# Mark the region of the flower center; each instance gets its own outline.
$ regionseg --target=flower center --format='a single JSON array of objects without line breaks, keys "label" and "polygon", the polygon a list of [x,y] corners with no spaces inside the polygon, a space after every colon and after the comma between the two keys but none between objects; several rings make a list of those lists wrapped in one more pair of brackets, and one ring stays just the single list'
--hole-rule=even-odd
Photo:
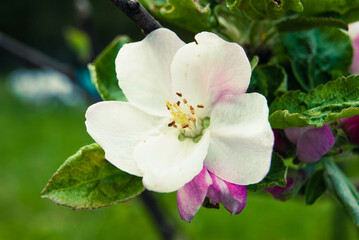
[{"label": "flower center", "polygon": [[199,104],[194,107],[188,103],[186,99],[182,97],[182,93],[176,93],[180,100],[172,104],[168,101],[166,101],[166,107],[170,112],[172,116],[171,122],[168,125],[168,127],[173,127],[179,129],[180,131],[178,138],[180,141],[184,141],[187,138],[191,138],[195,142],[199,142],[203,134],[203,130],[209,126],[209,117],[205,117],[204,119],[198,119],[198,112],[202,110],[204,107],[203,105]]}]

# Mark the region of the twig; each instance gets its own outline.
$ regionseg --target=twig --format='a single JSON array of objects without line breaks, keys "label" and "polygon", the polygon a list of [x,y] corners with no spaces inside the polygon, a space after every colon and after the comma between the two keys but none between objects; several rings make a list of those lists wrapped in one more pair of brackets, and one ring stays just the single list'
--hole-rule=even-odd
[{"label": "twig", "polygon": [[138,25],[143,31],[146,35],[155,30],[162,27],[154,18],[153,16],[148,13],[148,12],[139,2],[131,0],[111,0],[114,5],[119,8]]},{"label": "twig", "polygon": [[2,47],[15,55],[28,61],[31,63],[40,67],[50,68],[60,72],[66,75],[72,80],[74,81],[75,75],[72,69],[68,66],[42,53],[37,50],[26,45],[10,37],[5,34],[0,32],[0,47]]},{"label": "twig", "polygon": [[[33,64],[39,67],[45,68],[49,68],[59,72],[67,76],[74,85],[78,86],[76,79],[74,70],[69,66],[58,61],[44,54],[39,51],[16,40],[12,38],[1,32],[0,33],[0,47],[2,47],[8,51],[19,57],[24,59]],[[94,101],[85,90],[79,88],[80,94],[85,97],[87,101],[92,102]]]},{"label": "twig", "polygon": [[174,239],[175,235],[174,227],[173,226],[170,221],[166,220],[161,211],[156,200],[151,193],[146,190],[140,195],[140,196],[144,204],[147,208],[151,215],[154,220],[157,227],[161,233],[163,239],[165,240],[169,240]]}]

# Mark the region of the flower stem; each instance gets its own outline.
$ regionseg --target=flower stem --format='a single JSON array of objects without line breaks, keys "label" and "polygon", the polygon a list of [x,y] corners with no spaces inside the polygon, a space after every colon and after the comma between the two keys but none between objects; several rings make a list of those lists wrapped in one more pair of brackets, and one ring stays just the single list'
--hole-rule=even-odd
[{"label": "flower stem", "polygon": [[167,219],[164,216],[159,207],[158,203],[154,197],[149,191],[146,190],[140,195],[141,199],[155,222],[162,236],[162,239],[166,240],[170,240],[175,238],[175,232],[173,224]]},{"label": "flower stem", "polygon": [[146,35],[155,30],[162,27],[156,19],[137,1],[129,0],[111,0],[114,5],[119,8],[141,28]]}]

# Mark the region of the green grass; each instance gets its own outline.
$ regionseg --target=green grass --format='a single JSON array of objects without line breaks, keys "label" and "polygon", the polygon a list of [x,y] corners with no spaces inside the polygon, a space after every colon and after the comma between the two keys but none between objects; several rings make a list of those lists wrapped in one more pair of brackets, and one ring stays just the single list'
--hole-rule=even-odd
[{"label": "green grass", "polygon": [[[82,146],[93,142],[86,132],[84,121],[84,114],[87,107],[77,108],[67,108],[59,106],[45,106],[41,107],[19,102],[0,85],[0,135],[0,239],[44,239],[48,240],[67,239],[105,240],[110,239],[158,239],[159,235],[152,220],[139,198],[104,209],[76,211],[55,204],[49,200],[40,198],[40,193],[50,177],[63,162],[66,158],[74,153]],[[249,193],[247,205],[241,214],[231,217],[225,209],[216,210],[201,208],[191,224],[180,220],[177,210],[175,193],[170,194],[154,194],[169,216],[174,222],[179,233],[186,239],[264,239],[268,240],[289,239],[358,239],[358,229],[354,226],[338,204],[331,198],[323,197],[313,206],[309,207],[304,205],[304,200],[300,198],[283,203],[275,200],[267,193]]]}]

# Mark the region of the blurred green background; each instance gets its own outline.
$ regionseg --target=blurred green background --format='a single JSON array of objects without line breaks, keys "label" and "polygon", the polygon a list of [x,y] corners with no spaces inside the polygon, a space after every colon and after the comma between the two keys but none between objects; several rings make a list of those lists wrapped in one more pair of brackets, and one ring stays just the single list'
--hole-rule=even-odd
[{"label": "blurred green background", "polygon": [[[105,209],[74,211],[68,208],[59,206],[47,199],[40,199],[40,193],[51,176],[67,157],[73,154],[82,146],[93,142],[86,132],[84,121],[84,114],[89,104],[83,102],[72,106],[64,104],[59,101],[51,99],[39,104],[28,99],[18,98],[19,93],[15,94],[9,82],[9,73],[20,68],[33,68],[34,66],[0,48],[0,155],[0,239],[125,239],[160,239],[161,235],[140,197]],[[166,216],[172,220],[181,239],[272,239],[359,239],[358,230],[338,204],[327,196],[322,197],[313,207],[305,206],[304,199],[298,198],[284,203],[274,200],[269,193],[249,193],[247,205],[241,214],[232,217],[224,208],[218,210],[201,208],[190,225],[180,219],[177,209],[175,192],[171,194],[154,194]],[[81,28],[81,21],[75,10],[74,1],[66,0],[59,2],[40,0],[31,1],[1,1],[0,6],[0,31],[36,48],[52,57],[76,68],[82,67],[85,63],[78,60],[75,53],[66,42],[64,35],[65,29],[69,27]],[[108,1],[95,0],[90,2],[92,6],[93,51],[95,55],[118,34],[127,34],[135,40],[142,38],[141,31]],[[175,29],[183,37],[189,34]]]}]

